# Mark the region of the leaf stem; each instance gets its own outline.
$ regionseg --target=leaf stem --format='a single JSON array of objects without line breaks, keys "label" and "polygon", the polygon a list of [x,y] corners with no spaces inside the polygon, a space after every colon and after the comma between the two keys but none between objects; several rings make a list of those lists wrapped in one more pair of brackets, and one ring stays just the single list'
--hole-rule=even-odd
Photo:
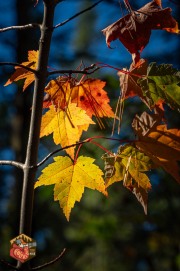
[{"label": "leaf stem", "polygon": [[[87,140],[81,141],[80,142],[70,145],[66,146],[62,148],[60,148],[50,153],[44,158],[36,165],[31,166],[31,168],[37,168],[44,164],[47,160],[55,154],[66,149],[77,146],[82,145],[88,143],[92,143],[90,142],[95,143],[91,141],[93,141],[93,139],[105,139],[110,140],[117,141],[121,143],[129,143],[127,142],[131,143],[139,141],[137,140],[123,140],[116,138],[107,137],[101,136],[95,136],[93,137],[85,139]],[[107,152],[110,152],[106,149],[103,149]]]}]

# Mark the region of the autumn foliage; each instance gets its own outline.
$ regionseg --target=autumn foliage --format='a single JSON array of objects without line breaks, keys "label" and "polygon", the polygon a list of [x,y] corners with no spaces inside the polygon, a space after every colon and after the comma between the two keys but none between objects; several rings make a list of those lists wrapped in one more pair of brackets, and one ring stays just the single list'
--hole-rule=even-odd
[{"label": "autumn foliage", "polygon": [[[170,8],[161,9],[161,1],[152,1],[136,11],[131,9],[129,14],[120,19],[103,30],[108,46],[114,39],[119,39],[132,55],[133,61],[129,68],[119,69],[117,76],[120,81],[120,88],[119,109],[113,111],[110,105],[110,99],[106,91],[106,82],[83,75],[81,78],[72,75],[60,76],[51,80],[45,88],[42,119],[40,137],[52,135],[54,143],[66,151],[67,156],[59,156],[54,158],[54,162],[46,167],[37,181],[35,187],[50,185],[54,185],[54,201],[58,200],[68,221],[72,209],[76,201],[80,201],[86,187],[100,192],[106,196],[108,188],[116,182],[122,182],[125,187],[134,194],[147,214],[147,206],[148,192],[151,188],[151,183],[147,173],[152,169],[161,167],[171,175],[176,181],[180,182],[178,162],[180,158],[180,133],[178,129],[168,129],[164,115],[164,105],[166,104],[174,110],[180,110],[180,72],[169,64],[162,64],[150,63],[146,60],[140,58],[140,53],[149,42],[151,31],[155,29],[160,29],[177,34],[179,32],[177,23],[171,15]],[[105,149],[101,144],[96,145],[106,151],[102,157],[105,164],[104,171],[94,164],[94,158],[79,156],[80,150],[86,142],[96,144],[94,138],[87,138],[80,143],[82,133],[87,132],[90,125],[99,125],[102,130],[104,128],[103,117],[111,118],[121,126],[124,100],[137,95],[148,108],[141,116],[135,115],[132,125],[136,137],[134,141],[123,144],[119,141],[119,147],[116,153]],[[16,67],[16,71],[5,84],[6,85],[25,78],[23,92],[33,82],[35,78],[33,73],[21,67]],[[21,64],[36,70],[38,52],[28,51],[28,62],[24,62]],[[98,69],[102,66],[97,64]]]}]

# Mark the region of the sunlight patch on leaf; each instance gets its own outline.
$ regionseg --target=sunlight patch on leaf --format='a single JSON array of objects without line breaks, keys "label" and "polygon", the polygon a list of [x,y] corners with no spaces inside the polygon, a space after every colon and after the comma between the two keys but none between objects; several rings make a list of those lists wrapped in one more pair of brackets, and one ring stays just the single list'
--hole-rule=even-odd
[{"label": "sunlight patch on leaf", "polygon": [[[63,148],[64,147],[74,144],[78,142],[81,136],[83,131],[86,131],[90,124],[95,124],[89,116],[87,116],[86,112],[82,109],[77,107],[76,104],[71,103],[73,104],[69,104],[67,112],[59,109],[55,109],[53,105],[49,107],[51,108],[43,115],[42,119],[40,137],[46,136],[53,133],[53,139],[56,145],[60,144]],[[74,151],[75,147],[71,147],[71,148],[66,149],[66,152],[71,156],[69,157],[74,158]]]},{"label": "sunlight patch on leaf", "polygon": [[80,201],[84,192],[85,187],[95,190],[97,190],[107,196],[107,194],[102,176],[103,174],[99,167],[94,164],[93,165],[94,159],[87,157],[80,156],[75,163],[68,157],[63,157],[59,156],[54,158],[54,162],[47,167],[43,170],[41,175],[35,185],[35,188],[39,186],[45,185],[49,185],[54,184],[54,201],[58,200],[63,211],[68,221],[69,220],[70,214],[73,207],[76,201]]}]

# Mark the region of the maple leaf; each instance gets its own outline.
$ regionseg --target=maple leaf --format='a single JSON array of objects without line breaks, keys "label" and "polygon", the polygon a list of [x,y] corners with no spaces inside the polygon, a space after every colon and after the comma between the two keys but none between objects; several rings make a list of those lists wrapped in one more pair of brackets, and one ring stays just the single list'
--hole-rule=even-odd
[{"label": "maple leaf", "polygon": [[146,96],[146,100],[148,103],[150,108],[153,108],[157,103],[162,102],[167,103],[171,108],[175,109],[180,110],[180,72],[173,68],[171,64],[166,64],[156,65],[156,63],[152,63],[148,66],[146,76],[139,78],[138,83],[140,85],[143,95]]},{"label": "maple leaf", "polygon": [[[165,125],[157,125],[157,122],[153,122],[146,121],[146,116],[142,115],[141,117],[136,116],[133,121],[132,125],[135,131],[139,138],[139,140],[135,144],[138,149],[143,152],[151,158],[155,164],[162,167],[166,171],[174,177],[176,181],[180,183],[180,179],[178,161],[180,161],[180,130],[176,129],[167,129]],[[149,120],[151,117],[149,114]]]},{"label": "maple leaf", "polygon": [[[143,173],[141,172],[149,171],[153,166],[151,159],[142,152],[132,146],[127,144],[128,145],[120,146],[120,147],[117,153],[117,154],[112,155],[114,154],[109,155],[107,154],[102,156],[102,159],[106,161],[109,165],[109,159],[111,159],[111,165],[112,167],[114,163],[115,171],[114,169],[112,173],[112,177],[108,177],[105,173],[105,176],[107,176],[107,180],[106,184],[108,188],[110,182],[111,185],[114,182],[122,181],[125,177],[125,175],[128,171],[129,176],[131,176],[135,181],[138,185],[147,190],[151,188],[151,186],[148,177]],[[114,155],[114,160],[112,160],[112,159]],[[113,176],[118,175],[115,177]],[[119,164],[118,166],[116,165]]]},{"label": "maple leaf", "polygon": [[[22,79],[25,79],[23,86],[23,92],[35,79],[34,73],[23,68],[17,66],[16,68],[15,66],[16,71],[14,72],[10,78],[5,84],[4,86],[6,86],[16,81],[18,81]],[[36,69],[37,67],[38,53],[40,52],[32,50],[34,51],[28,51],[28,60],[29,61],[20,63],[25,66],[29,67],[33,69]]]},{"label": "maple leaf", "polygon": [[[53,139],[55,143],[55,144],[59,144],[63,147],[65,147],[74,144],[79,141],[80,138],[83,131],[87,130],[88,126],[91,124],[95,124],[89,116],[87,116],[87,115],[83,109],[77,107],[76,104],[72,103],[68,105],[68,109],[67,112],[59,109],[54,109],[56,108],[52,105],[49,110],[43,115],[42,119],[40,137],[46,136],[52,133],[53,133]],[[66,149],[66,151],[73,159],[74,157],[74,151],[75,147],[71,147],[71,148]]]},{"label": "maple leaf", "polygon": [[136,197],[138,201],[139,201],[142,206],[144,210],[144,212],[147,216],[147,208],[148,194],[146,190],[145,190],[141,187],[139,187],[135,182],[132,192]]},{"label": "maple leaf", "polygon": [[93,164],[94,160],[93,158],[80,156],[75,163],[68,157],[63,157],[59,156],[54,158],[55,162],[49,165],[43,170],[41,175],[35,185],[35,188],[42,185],[50,185],[55,184],[54,189],[54,201],[59,200],[61,209],[62,208],[65,215],[68,221],[72,209],[76,201],[80,201],[84,192],[85,187],[95,190],[95,189],[107,196],[107,193],[105,189],[104,181],[102,177],[103,173],[97,165]]},{"label": "maple leaf", "polygon": [[43,105],[44,108],[47,108],[53,104],[56,108],[59,108],[64,109],[67,107],[70,100],[70,98],[73,86],[73,79],[71,79],[67,77],[61,76],[57,78],[50,81],[46,87],[45,90],[46,96],[45,94]]},{"label": "maple leaf", "polygon": [[105,90],[103,89],[106,83],[97,79],[90,79],[82,80],[79,82],[72,78],[64,77],[60,77],[54,80],[51,80],[45,89],[45,91],[49,96],[45,96],[44,103],[44,108],[48,107],[52,104],[63,109],[68,106],[68,102],[76,103],[78,107],[79,107],[86,111],[87,115],[91,117],[95,115],[98,121],[100,126],[103,126],[99,118],[106,117],[110,117],[114,118],[115,116],[109,104],[109,99],[107,94]]},{"label": "maple leaf", "polygon": [[106,91],[103,89],[106,83],[106,82],[102,81],[98,79],[87,79],[83,81],[82,81],[73,89],[72,96],[72,102],[73,102],[77,103],[78,107],[80,107],[85,110],[87,114],[91,117],[94,115],[99,118],[106,117],[115,117],[115,116],[109,104],[109,99]]},{"label": "maple leaf", "polygon": [[147,213],[147,204],[148,190],[152,188],[148,177],[144,172],[148,171],[154,167],[154,166],[150,158],[140,151],[132,146],[128,144],[124,146],[120,146],[119,150],[118,150],[117,154],[106,154],[101,157],[105,162],[105,169],[106,187],[108,187],[114,183],[117,182],[123,181],[123,185],[133,193],[144,208],[145,213]]},{"label": "maple leaf", "polygon": [[135,63],[139,61],[140,57],[140,53],[145,47],[148,43],[151,35],[151,30],[156,29],[163,29],[170,32],[179,33],[177,21],[171,16],[171,9],[167,8],[163,9],[159,7],[160,1],[156,0],[157,1],[152,1],[148,3],[137,11],[130,10],[130,13],[109,26],[102,30],[103,33],[106,37],[106,42],[109,48],[112,41],[119,39],[122,43],[132,55]]},{"label": "maple leaf", "polygon": [[130,70],[124,69],[122,69],[126,72],[122,72],[120,71],[117,73],[119,77],[120,82],[121,94],[122,99],[126,99],[130,97],[139,96],[140,99],[149,107],[147,99],[145,99],[144,94],[142,91],[140,84],[138,83],[140,76],[144,77],[147,73],[147,67],[148,65],[146,60],[142,59],[140,59],[140,61],[135,65],[132,63],[129,69]]}]

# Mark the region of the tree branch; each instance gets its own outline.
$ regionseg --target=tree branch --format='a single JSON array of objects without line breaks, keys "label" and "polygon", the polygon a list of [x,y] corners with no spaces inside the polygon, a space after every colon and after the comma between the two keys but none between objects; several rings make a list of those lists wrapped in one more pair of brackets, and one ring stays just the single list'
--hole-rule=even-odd
[{"label": "tree branch", "polygon": [[31,167],[33,168],[37,168],[47,161],[50,157],[59,152],[66,149],[77,146],[83,144],[87,143],[91,141],[91,139],[88,139],[77,143],[75,143],[71,145],[65,146],[67,147],[60,148],[50,153],[42,160],[36,165]]},{"label": "tree branch", "polygon": [[60,27],[64,25],[75,18],[84,13],[87,11],[91,10],[93,8],[101,2],[105,0],[100,0],[91,6],[77,13],[68,19],[54,26],[54,28],[56,28]]},{"label": "tree branch", "polygon": [[61,252],[59,256],[54,259],[50,261],[49,262],[39,266],[33,268],[30,270],[40,270],[45,268],[53,264],[61,259],[64,254],[66,250],[66,248],[64,248],[62,252]]},{"label": "tree branch", "polygon": [[0,165],[5,165],[14,166],[18,168],[23,169],[24,166],[25,165],[19,162],[13,161],[3,160],[5,161],[0,161]]},{"label": "tree branch", "polygon": [[29,24],[20,26],[13,26],[2,28],[0,29],[0,33],[3,32],[13,30],[25,30],[35,28],[40,28],[40,24],[34,23]]},{"label": "tree branch", "polygon": [[138,141],[136,140],[124,140],[117,138],[108,137],[102,136],[96,136],[86,139],[83,141],[78,142],[71,145],[66,146],[53,151],[50,153],[36,165],[30,167],[33,168],[37,168],[39,167],[44,163],[51,157],[55,154],[66,149],[77,146],[88,143],[92,142],[95,139],[103,139],[108,140],[117,141],[121,143],[128,143],[126,142],[133,143]]},{"label": "tree branch", "polygon": [[35,74],[37,73],[37,71],[29,67],[18,63],[12,62],[0,62],[0,66],[2,66],[7,65],[17,67],[15,66],[23,68]]},{"label": "tree branch", "polygon": [[[96,64],[92,64],[91,66],[87,67],[82,70],[58,70],[50,72],[48,72],[48,75],[51,75],[59,73],[64,74],[68,73],[69,74],[74,74],[72,73],[81,74],[91,74],[100,69],[102,67],[97,67]],[[92,69],[93,69],[92,71],[88,71]]]}]

